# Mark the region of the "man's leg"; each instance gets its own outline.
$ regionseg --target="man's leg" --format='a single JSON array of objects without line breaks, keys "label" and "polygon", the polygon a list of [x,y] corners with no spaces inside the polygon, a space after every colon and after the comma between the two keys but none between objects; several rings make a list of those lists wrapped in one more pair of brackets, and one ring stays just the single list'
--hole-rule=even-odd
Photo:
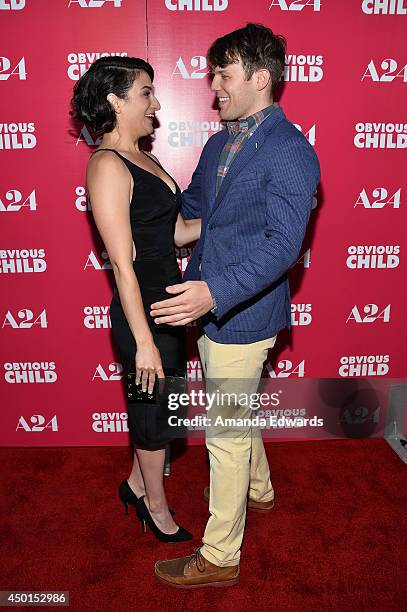
[{"label": "man's leg", "polygon": [[[238,582],[240,553],[245,523],[246,505],[250,474],[250,458],[252,451],[252,430],[250,420],[247,426],[234,428],[230,426],[212,427],[207,429],[206,442],[210,458],[211,484],[210,507],[211,516],[206,527],[202,548],[196,550],[193,555],[168,560],[158,561],[155,566],[155,573],[158,579],[168,584],[185,588],[193,588],[199,586],[232,586]],[[256,393],[263,366],[268,350],[274,343],[274,338],[247,345],[221,345],[203,337],[198,341],[203,369],[206,375],[207,392],[216,389],[224,393]],[[229,417],[250,415],[251,410],[246,401],[230,407],[221,401],[215,405],[215,413]],[[265,482],[269,476],[268,465],[261,461],[257,466],[256,479],[262,480],[258,470],[266,469]],[[222,435],[214,435],[214,430]],[[207,416],[211,416],[212,407]]]},{"label": "man's leg", "polygon": [[[252,433],[250,425],[231,429],[213,425],[207,430],[206,441],[210,459],[210,516],[203,539],[202,556],[213,564],[222,567],[238,565],[245,524],[246,504],[250,478],[250,457],[252,453]],[[201,359],[205,362],[207,386],[208,390],[218,389],[223,394],[256,393],[263,366],[268,350],[274,343],[274,338],[243,345],[219,344],[205,337],[200,346],[200,351],[205,351]],[[256,491],[262,492],[269,487],[270,494],[269,470],[263,447],[263,456],[261,452],[261,445],[256,442],[254,456],[256,467],[254,476]],[[217,416],[237,417],[250,416],[251,412],[246,406],[241,410],[229,409],[221,402],[215,410],[211,409],[207,415],[212,418],[212,423]]]},{"label": "man's leg", "polygon": [[261,431],[257,428],[253,428],[252,437],[251,459],[250,466],[250,472],[249,499],[258,502],[264,502],[274,500],[274,490],[271,482],[269,466],[264,447]]},{"label": "man's leg", "polygon": [[[259,502],[264,502],[274,500],[274,492],[270,477],[270,472],[267,457],[265,451],[261,429],[252,427],[252,444],[251,453],[250,474],[249,499]],[[270,348],[274,347],[277,335],[271,339],[272,343]]]}]

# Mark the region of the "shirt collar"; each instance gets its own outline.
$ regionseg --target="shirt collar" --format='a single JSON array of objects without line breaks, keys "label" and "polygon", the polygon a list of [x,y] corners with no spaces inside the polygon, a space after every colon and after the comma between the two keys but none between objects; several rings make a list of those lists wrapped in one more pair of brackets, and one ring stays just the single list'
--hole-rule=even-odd
[{"label": "shirt collar", "polygon": [[278,103],[273,103],[273,104],[250,116],[244,119],[234,121],[230,121],[226,122],[226,126],[228,130],[229,134],[235,136],[240,133],[244,133],[248,131],[254,127],[258,127],[264,120],[274,109],[278,107]]}]

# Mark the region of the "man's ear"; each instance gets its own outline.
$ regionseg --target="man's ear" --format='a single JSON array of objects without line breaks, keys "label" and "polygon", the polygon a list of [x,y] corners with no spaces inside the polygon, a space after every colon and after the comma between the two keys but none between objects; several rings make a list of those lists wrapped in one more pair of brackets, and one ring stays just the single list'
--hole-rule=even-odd
[{"label": "man's ear", "polygon": [[257,71],[256,70],[255,77],[256,88],[258,91],[262,91],[270,85],[271,81],[271,75],[268,69],[261,69]]}]

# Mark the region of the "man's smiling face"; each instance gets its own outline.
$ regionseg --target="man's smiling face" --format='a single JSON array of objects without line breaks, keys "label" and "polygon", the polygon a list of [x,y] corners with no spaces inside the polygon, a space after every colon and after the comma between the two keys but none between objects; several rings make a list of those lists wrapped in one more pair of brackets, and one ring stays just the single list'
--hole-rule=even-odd
[{"label": "man's smiling face", "polygon": [[231,63],[222,68],[218,66],[213,68],[213,78],[211,88],[215,93],[217,97],[221,119],[227,121],[245,118],[260,110],[259,105],[259,92],[256,86],[256,73],[253,74],[251,78],[247,81],[241,60],[237,63]]}]

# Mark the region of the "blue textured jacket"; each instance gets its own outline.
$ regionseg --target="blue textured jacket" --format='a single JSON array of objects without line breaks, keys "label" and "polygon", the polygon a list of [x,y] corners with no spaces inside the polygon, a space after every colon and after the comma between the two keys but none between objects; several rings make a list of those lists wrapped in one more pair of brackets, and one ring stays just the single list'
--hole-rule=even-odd
[{"label": "blue textured jacket", "polygon": [[216,197],[216,181],[218,162],[222,149],[228,138],[228,130],[222,130],[211,137],[205,146],[189,186],[182,194],[182,216],[187,219],[202,217],[202,233],[185,271],[184,280],[205,280],[217,305],[216,314],[209,313],[203,317],[204,330],[208,337],[219,343],[246,344],[271,337],[291,322],[290,294],[287,276],[288,269],[298,259],[311,209],[313,196],[319,179],[319,163],[312,147],[300,131],[287,120],[281,108],[277,108],[261,124],[236,155]]}]

